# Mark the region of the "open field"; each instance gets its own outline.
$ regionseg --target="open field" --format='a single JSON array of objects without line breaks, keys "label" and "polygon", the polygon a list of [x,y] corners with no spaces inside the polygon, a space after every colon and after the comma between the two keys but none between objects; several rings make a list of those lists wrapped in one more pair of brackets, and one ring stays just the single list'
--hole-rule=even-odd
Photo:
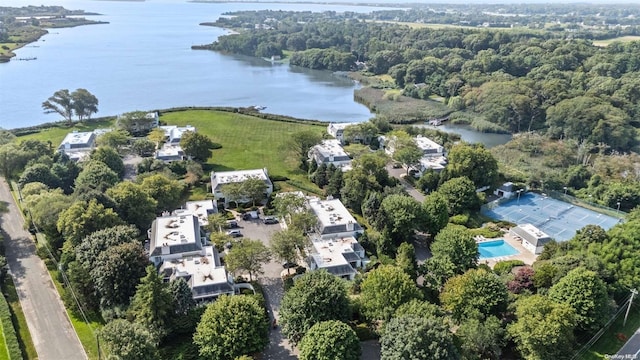
[{"label": "open field", "polygon": [[304,130],[309,130],[322,134],[326,132],[326,127],[309,124],[283,122],[263,119],[246,115],[226,112],[202,110],[190,110],[163,114],[159,120],[170,125],[193,125],[199,133],[207,135],[215,142],[222,145],[221,149],[214,150],[212,156],[208,161],[212,166],[213,170],[222,171],[262,168],[266,167],[269,171],[270,176],[285,176],[291,179],[311,184],[306,177],[306,173],[298,169],[297,159],[293,159],[286,149],[286,145],[292,134]]},{"label": "open field", "polygon": [[593,45],[603,47],[605,47],[614,42],[618,41],[623,42],[638,41],[640,40],[640,36],[621,36],[623,37],[619,37],[605,40],[595,40],[593,41]]},{"label": "open field", "polygon": [[57,147],[62,141],[68,132],[77,131],[81,132],[86,131],[91,131],[98,128],[109,128],[114,125],[115,119],[111,119],[109,120],[97,120],[95,121],[91,120],[81,123],[74,123],[74,125],[70,127],[62,123],[58,123],[51,127],[43,130],[22,136],[18,136],[17,141],[27,140],[37,140],[45,142],[50,141],[53,147]]}]

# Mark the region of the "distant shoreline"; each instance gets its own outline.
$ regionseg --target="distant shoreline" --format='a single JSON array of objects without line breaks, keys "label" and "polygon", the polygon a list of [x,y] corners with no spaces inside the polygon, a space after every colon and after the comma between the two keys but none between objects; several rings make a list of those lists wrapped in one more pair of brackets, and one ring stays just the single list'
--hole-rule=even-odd
[{"label": "distant shoreline", "polygon": [[[260,1],[258,0],[189,0],[186,2],[199,3],[248,3],[271,4],[301,4],[306,5],[310,4],[315,5],[336,5],[349,6],[372,7],[402,8],[406,8],[408,4],[392,3],[388,4],[378,3],[366,3],[344,2],[339,1],[335,2],[329,1],[297,1],[275,0]],[[128,0],[119,0],[123,2]]]}]

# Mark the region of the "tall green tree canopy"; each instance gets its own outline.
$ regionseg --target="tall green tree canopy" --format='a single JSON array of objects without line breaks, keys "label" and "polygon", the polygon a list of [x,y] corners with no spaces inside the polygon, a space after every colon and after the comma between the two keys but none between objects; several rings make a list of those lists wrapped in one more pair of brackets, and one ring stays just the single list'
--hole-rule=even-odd
[{"label": "tall green tree canopy", "polygon": [[457,274],[462,274],[467,270],[476,267],[479,255],[478,246],[471,234],[466,228],[456,225],[448,225],[436,235],[434,241],[431,245],[431,252],[434,258],[447,258],[454,266],[453,272]]},{"label": "tall green tree canopy", "polygon": [[167,324],[169,317],[172,313],[172,297],[168,287],[164,282],[153,265],[149,265],[146,269],[146,276],[142,278],[140,282],[137,286],[135,294],[132,298],[128,311],[136,323],[143,325],[158,340],[162,338],[167,332]]},{"label": "tall green tree canopy", "polygon": [[569,359],[574,343],[573,331],[576,324],[576,316],[574,311],[569,305],[555,302],[542,295],[535,295],[518,300],[516,306],[516,313],[517,321],[508,327],[508,333],[514,340],[517,347],[524,359],[530,360],[539,359]]},{"label": "tall green tree canopy", "polygon": [[158,203],[154,212],[159,213],[165,211],[171,211],[176,209],[180,203],[185,187],[184,183],[177,180],[172,179],[161,173],[157,173],[144,177],[140,183],[144,191]]},{"label": "tall green tree canopy", "polygon": [[77,261],[85,265],[89,269],[93,268],[95,262],[100,254],[109,248],[120,244],[138,242],[139,232],[133,225],[116,225],[93,232],[83,238],[79,244],[75,247],[76,257]]},{"label": "tall green tree canopy", "polygon": [[307,237],[298,229],[294,227],[287,228],[289,229],[276,232],[272,236],[270,245],[274,256],[279,260],[283,262],[293,263],[297,263],[299,258],[304,258],[306,255],[306,248],[309,241]]},{"label": "tall green tree canopy", "polygon": [[361,285],[361,292],[359,300],[363,314],[369,319],[374,320],[389,320],[393,315],[399,306],[413,299],[420,299],[422,296],[415,283],[408,274],[398,267],[389,265],[383,265],[369,272],[366,276]]},{"label": "tall green tree canopy", "polygon": [[107,190],[107,195],[113,199],[116,205],[116,210],[120,216],[128,222],[136,225],[139,229],[144,231],[150,227],[152,221],[156,215],[157,202],[145,190],[142,186],[129,181],[124,181],[117,184],[113,187]]},{"label": "tall green tree canopy", "polygon": [[361,349],[359,340],[353,329],[343,322],[334,320],[319,322],[312,326],[302,339],[300,343],[300,360],[360,360]]},{"label": "tall green tree canopy", "polygon": [[332,320],[347,321],[350,316],[350,303],[346,291],[346,284],[343,280],[332,275],[325,271],[313,271],[305,274],[296,280],[293,287],[285,293],[280,310],[280,320],[283,334],[294,343],[298,343],[312,326],[320,322]]},{"label": "tall green tree canopy", "polygon": [[453,318],[459,321],[477,316],[484,318],[491,315],[498,316],[507,309],[508,292],[505,284],[494,273],[481,269],[472,269],[461,275],[456,276],[448,280],[445,285],[440,297],[443,307],[452,313]]},{"label": "tall green tree canopy", "polygon": [[601,280],[595,272],[587,270],[583,268],[577,268],[571,271],[556,284],[549,289],[549,298],[554,301],[567,304],[573,308],[576,314],[577,328],[582,331],[592,333],[599,329],[610,318],[611,306],[611,301],[608,295],[605,283]]},{"label": "tall green tree canopy", "polygon": [[66,120],[70,123],[72,121],[73,111],[73,102],[70,91],[67,89],[62,89],[57,91],[50,97],[41,104],[45,114],[56,113],[62,116]]},{"label": "tall green tree canopy", "polygon": [[477,210],[480,206],[480,201],[476,192],[476,187],[472,181],[465,176],[450,179],[443,183],[439,188],[437,192],[441,194],[447,201],[449,211],[449,215],[454,215],[461,214]]},{"label": "tall green tree canopy", "polygon": [[309,150],[315,145],[320,143],[322,139],[321,135],[319,133],[312,131],[300,131],[291,135],[288,145],[289,150],[298,160],[301,168],[305,170],[307,169],[307,163]]},{"label": "tall green tree canopy", "polygon": [[458,351],[454,343],[454,337],[441,318],[431,317],[405,316],[391,319],[385,327],[385,331],[380,340],[381,344],[381,360],[400,360],[404,359],[427,360],[439,359],[446,360],[454,360],[460,358]]},{"label": "tall green tree canopy", "polygon": [[76,246],[81,242],[84,237],[96,231],[115,226],[124,224],[121,218],[111,209],[107,209],[95,200],[92,200],[87,203],[79,201],[76,202],[60,214],[57,223],[58,231],[64,236],[67,241]]},{"label": "tall green tree canopy", "polygon": [[271,251],[259,240],[255,240],[245,238],[234,244],[234,245],[224,259],[227,270],[235,274],[242,272],[245,272],[249,274],[249,280],[253,281],[255,276],[263,274],[263,265],[271,260]]},{"label": "tall green tree canopy", "polygon": [[135,294],[137,285],[144,274],[149,261],[141,245],[137,243],[124,243],[109,248],[100,253],[91,272],[96,287],[101,297],[101,304],[106,307],[120,306],[124,306],[128,305],[131,297]]},{"label": "tall green tree canopy", "polygon": [[493,186],[498,177],[498,163],[489,150],[486,149],[483,144],[476,144],[458,143],[451,148],[447,156],[448,163],[445,173],[449,179],[465,176],[473,182],[476,188],[487,186]]},{"label": "tall green tree canopy", "polygon": [[434,236],[442,229],[446,226],[449,220],[447,198],[439,192],[435,191],[425,197],[423,204],[423,208],[426,214],[426,218],[425,231]]},{"label": "tall green tree canopy", "polygon": [[103,163],[108,166],[111,170],[117,174],[120,179],[124,176],[125,168],[123,160],[115,149],[111,147],[105,147],[103,146],[93,150],[90,156],[90,160],[99,161]]},{"label": "tall green tree canopy", "polygon": [[83,164],[82,169],[75,181],[75,188],[81,188],[85,187],[91,189],[95,189],[102,192],[116,184],[119,180],[118,174],[112,170],[104,163],[100,161],[88,161]]},{"label": "tall green tree canopy", "polygon": [[212,150],[215,146],[212,140],[206,135],[195,132],[187,131],[182,136],[180,141],[180,145],[183,150],[185,154],[191,157],[196,161],[205,162],[212,155]]},{"label": "tall green tree canopy", "polygon": [[106,324],[100,331],[99,337],[103,342],[111,355],[123,360],[154,360],[158,358],[158,353],[152,336],[142,325],[130,322],[123,319],[116,319]]},{"label": "tall green tree canopy", "polygon": [[83,88],[78,88],[70,94],[72,102],[72,107],[79,120],[90,119],[91,115],[98,112],[98,106],[99,102],[96,96],[91,93],[87,90]]},{"label": "tall green tree canopy", "polygon": [[424,229],[426,222],[426,214],[420,203],[410,196],[392,194],[383,199],[380,206],[380,210],[385,227],[389,230],[389,233],[397,246],[403,242],[411,240],[415,231]]},{"label": "tall green tree canopy", "polygon": [[237,357],[262,351],[268,345],[268,323],[265,312],[256,299],[250,296],[222,296],[214,302],[208,305],[193,336],[193,340],[199,349],[200,356],[206,359],[225,360],[233,360]]}]

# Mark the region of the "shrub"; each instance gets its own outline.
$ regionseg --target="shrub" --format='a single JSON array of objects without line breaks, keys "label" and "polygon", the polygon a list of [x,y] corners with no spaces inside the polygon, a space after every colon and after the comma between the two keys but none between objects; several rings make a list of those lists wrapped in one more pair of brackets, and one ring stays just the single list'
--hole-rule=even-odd
[{"label": "shrub", "polygon": [[466,214],[459,214],[451,217],[450,218],[449,222],[455,224],[460,225],[466,225],[469,220],[469,216]]},{"label": "shrub", "polygon": [[11,318],[11,313],[7,302],[4,296],[0,296],[0,321],[2,325],[2,330],[4,335],[6,347],[10,360],[17,359],[23,359],[17,337]]},{"label": "shrub", "polygon": [[514,267],[524,265],[524,262],[520,260],[508,260],[506,261],[501,261],[495,264],[493,271],[497,274],[500,275],[506,274],[511,271]]}]

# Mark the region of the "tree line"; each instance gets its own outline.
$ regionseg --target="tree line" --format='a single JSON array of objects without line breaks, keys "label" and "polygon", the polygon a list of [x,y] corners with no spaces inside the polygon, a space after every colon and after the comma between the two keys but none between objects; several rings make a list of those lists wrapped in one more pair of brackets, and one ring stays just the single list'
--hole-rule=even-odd
[{"label": "tree line", "polygon": [[628,151],[636,145],[638,105],[638,95],[630,90],[639,86],[638,80],[640,47],[637,42],[614,43],[604,48],[594,46],[591,41],[569,38],[550,32],[503,31],[456,28],[431,29],[362,21],[355,15],[349,18],[344,15],[263,11],[234,13],[233,19],[221,18],[214,24],[221,26],[253,23],[257,17],[268,20],[269,29],[253,29],[221,37],[212,45],[213,49],[255,56],[257,47],[265,45],[277,52],[292,51],[292,64],[324,69],[341,70],[356,69],[354,60],[364,64],[369,75],[390,75],[396,87],[403,90],[404,95],[424,99],[440,96],[451,110],[475,113],[500,130],[511,132],[544,131],[553,139],[574,139],[594,144],[603,143],[618,151]]}]

